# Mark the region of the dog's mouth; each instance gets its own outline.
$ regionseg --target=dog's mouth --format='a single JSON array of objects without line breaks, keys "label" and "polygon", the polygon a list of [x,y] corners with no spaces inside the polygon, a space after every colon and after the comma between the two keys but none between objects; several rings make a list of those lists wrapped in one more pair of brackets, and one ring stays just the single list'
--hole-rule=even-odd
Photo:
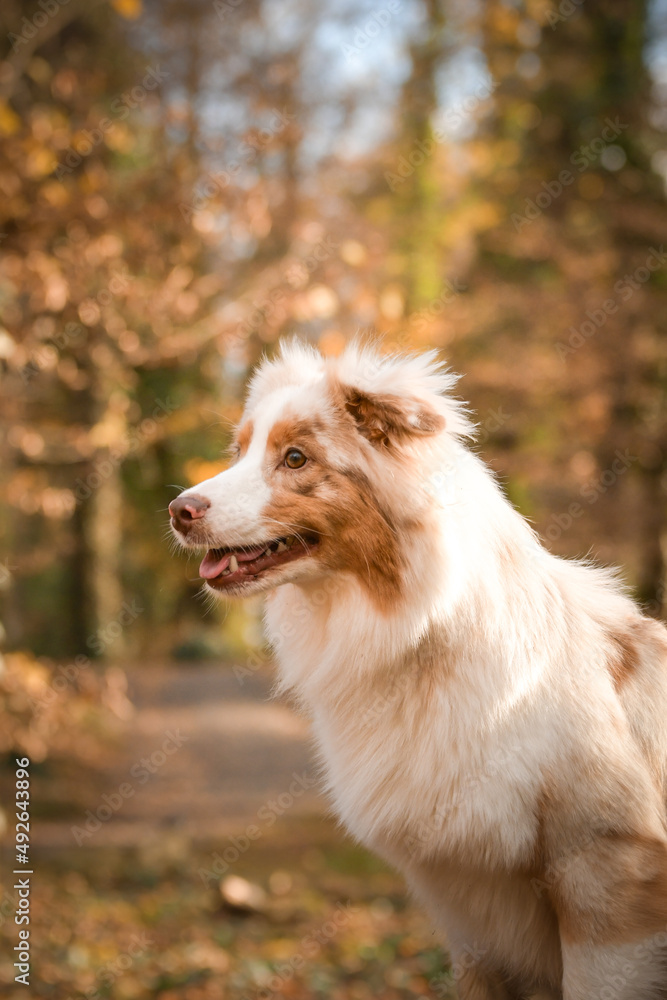
[{"label": "dog's mouth", "polygon": [[209,549],[199,567],[199,574],[210,587],[221,590],[237,585],[251,582],[275,568],[310,555],[317,546],[319,539],[313,534],[291,535],[252,547],[223,548]]}]

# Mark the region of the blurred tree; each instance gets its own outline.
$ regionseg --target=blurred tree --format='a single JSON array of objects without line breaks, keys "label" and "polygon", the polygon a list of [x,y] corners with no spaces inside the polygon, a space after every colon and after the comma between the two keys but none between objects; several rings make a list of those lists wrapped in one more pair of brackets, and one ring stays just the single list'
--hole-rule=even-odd
[{"label": "blurred tree", "polygon": [[[6,511],[3,530],[16,590],[8,625],[10,643],[29,638],[37,650],[65,653],[89,650],[95,630],[119,617],[133,565],[128,529],[135,529],[142,493],[149,489],[151,518],[165,505],[164,481],[174,478],[163,468],[145,469],[138,496],[123,477],[126,464],[151,454],[161,439],[176,441],[168,422],[193,430],[191,406],[200,404],[202,389],[213,402],[211,370],[206,376],[205,317],[220,284],[215,279],[202,283],[207,245],[196,233],[185,233],[178,207],[184,196],[181,181],[182,162],[168,148],[169,110],[159,102],[166,76],[157,60],[147,65],[145,55],[131,45],[121,20],[107,7],[84,8],[73,5],[66,18],[52,19],[44,31],[38,8],[24,20],[30,39],[30,59],[20,44],[3,65],[6,80],[12,80],[11,102],[0,107],[2,209],[5,238],[0,290],[8,332],[3,333],[3,419],[13,427],[2,444]],[[22,24],[11,6],[2,10],[7,29]],[[117,3],[115,7],[128,17],[138,13],[137,5]],[[179,376],[179,365],[197,360],[201,367]],[[155,554],[145,564],[156,568]],[[107,646],[118,646],[122,633]]]},{"label": "blurred tree", "polygon": [[[584,470],[617,470],[637,485],[636,580],[640,597],[659,613],[665,598],[667,450],[667,325],[662,307],[667,277],[660,247],[667,220],[663,180],[652,168],[652,156],[664,140],[651,124],[652,84],[646,63],[648,8],[628,0],[547,7],[537,2],[511,10],[500,2],[484,5],[481,22],[487,65],[498,82],[494,112],[480,136],[491,154],[479,184],[513,223],[490,232],[480,246],[479,268],[494,268],[539,301],[519,319],[522,337],[538,344],[543,338],[553,353],[549,375],[552,412],[562,427],[562,443]],[[517,329],[516,306],[505,320]],[[538,365],[523,368],[530,379]],[[616,456],[630,454],[625,467]]]},{"label": "blurred tree", "polygon": [[[135,633],[178,643],[200,616],[181,564],[171,558],[158,533],[175,487],[208,476],[218,465],[248,367],[283,334],[297,332],[334,352],[358,329],[384,332],[388,347],[440,347],[467,376],[465,388],[480,416],[485,453],[505,470],[509,493],[559,551],[575,555],[592,544],[604,560],[625,562],[642,596],[658,611],[665,585],[665,334],[662,305],[666,276],[660,240],[664,224],[664,94],[659,79],[660,27],[653,9],[621,0],[574,5],[491,1],[471,9],[439,0],[383,7],[298,2],[288,10],[270,0],[116,1],[90,8],[72,0],[51,16],[39,5],[4,4],[1,14],[6,51],[0,64],[0,277],[2,389],[2,543],[6,555],[4,609],[10,644],[63,653],[85,651],[132,594],[142,609]],[[124,631],[102,651],[121,651]],[[614,474],[618,450],[631,458]]]},{"label": "blurred tree", "polygon": [[[512,473],[509,492],[527,514],[535,514],[553,547],[570,555],[587,549],[595,536],[602,558],[627,562],[640,597],[658,614],[665,600],[667,415],[665,405],[667,337],[662,306],[667,278],[660,240],[667,216],[663,178],[652,168],[664,137],[663,93],[649,76],[646,47],[650,11],[645,6],[628,3],[546,6],[539,2],[513,5],[493,1],[469,12],[436,1],[425,7],[425,22],[411,47],[412,71],[402,87],[400,129],[383,150],[379,169],[390,191],[376,195],[391,226],[388,247],[400,248],[402,262],[396,269],[408,312],[392,339],[404,344],[444,346],[469,375],[465,383],[482,418],[482,441],[491,434]],[[506,417],[493,417],[500,396]]]}]

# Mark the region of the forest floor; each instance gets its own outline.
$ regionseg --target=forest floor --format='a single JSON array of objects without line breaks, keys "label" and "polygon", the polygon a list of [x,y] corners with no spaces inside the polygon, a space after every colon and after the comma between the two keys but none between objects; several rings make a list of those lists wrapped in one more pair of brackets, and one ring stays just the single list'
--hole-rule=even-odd
[{"label": "forest floor", "polygon": [[[307,723],[283,703],[270,700],[270,681],[260,671],[239,681],[230,668],[175,664],[130,670],[128,693],[132,708],[113,747],[92,777],[45,768],[34,789],[44,800],[31,829],[34,874],[31,878],[31,985],[10,987],[11,1000],[25,997],[139,1000],[280,1000],[400,1000],[454,997],[446,959],[425,917],[408,901],[401,879],[352,842],[334,825],[318,792]],[[0,905],[0,982],[13,983],[13,949],[19,934],[13,920],[12,855],[5,849],[0,857],[3,878]]]},{"label": "forest floor", "polygon": [[[308,741],[309,725],[286,704],[271,699],[271,681],[264,672],[237,679],[232,670],[215,665],[177,664],[129,671],[128,695],[132,708],[107,764],[96,773],[97,798],[77,799],[80,827],[88,809],[103,816],[121,794],[121,803],[85,843],[134,846],[163,833],[201,841],[237,832],[255,819],[264,805],[265,818],[281,809],[276,797],[285,803],[291,784],[299,783],[288,810],[291,816],[322,815],[327,807],[317,791],[317,777]],[[35,838],[54,847],[73,844],[72,827],[77,816],[72,802],[71,816],[36,825]]]}]

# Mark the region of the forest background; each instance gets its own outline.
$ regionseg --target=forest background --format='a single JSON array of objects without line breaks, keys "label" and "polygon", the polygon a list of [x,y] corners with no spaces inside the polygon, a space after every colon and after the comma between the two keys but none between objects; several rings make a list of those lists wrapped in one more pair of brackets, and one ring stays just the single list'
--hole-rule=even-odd
[{"label": "forest background", "polygon": [[[211,611],[200,601],[195,563],[173,555],[166,540],[167,504],[179,490],[221,470],[249,370],[284,335],[295,334],[334,354],[355,334],[383,336],[383,350],[436,348],[462,378],[459,388],[479,420],[478,447],[513,501],[556,553],[614,563],[650,614],[664,616],[667,602],[667,4],[664,0],[323,0],[3,0],[0,19],[0,613],[4,666],[0,681],[0,751],[8,768],[23,753],[44,769],[43,816],[66,817],[83,808],[73,789],[102,758],[97,739],[115,739],[132,714],[132,677],[217,662],[218,668],[268,675],[257,603]],[[67,978],[64,964],[51,974],[51,996],[92,974],[92,962]]]}]

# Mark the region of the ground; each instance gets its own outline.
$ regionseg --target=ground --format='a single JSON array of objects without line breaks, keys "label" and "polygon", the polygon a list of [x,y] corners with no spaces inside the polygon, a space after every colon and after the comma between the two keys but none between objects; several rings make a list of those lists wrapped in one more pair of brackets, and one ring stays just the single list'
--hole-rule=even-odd
[{"label": "ground", "polygon": [[[318,790],[306,723],[286,704],[271,701],[268,675],[258,671],[240,680],[229,667],[180,665],[131,671],[128,695],[133,706],[104,762],[72,788],[55,765],[38,767],[33,789],[36,821],[32,823],[31,985],[10,988],[10,998],[114,997],[123,1000],[265,1000],[270,997],[397,1000],[454,996],[444,954],[424,917],[407,899],[401,879],[348,839],[327,814]],[[13,983],[13,949],[18,940],[10,879],[14,856],[5,848],[2,859],[1,937],[0,982]]]}]

